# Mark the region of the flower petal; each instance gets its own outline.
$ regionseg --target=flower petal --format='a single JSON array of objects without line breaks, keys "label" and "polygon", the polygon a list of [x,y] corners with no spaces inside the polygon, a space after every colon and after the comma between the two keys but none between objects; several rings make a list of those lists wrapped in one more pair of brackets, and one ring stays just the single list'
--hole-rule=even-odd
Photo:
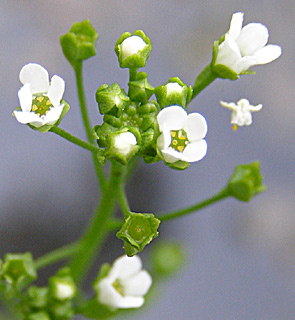
[{"label": "flower petal", "polygon": [[124,288],[124,295],[131,296],[141,296],[145,295],[148,291],[152,283],[152,279],[148,272],[144,270],[143,270],[138,273],[130,278],[125,280],[121,282]]},{"label": "flower petal", "polygon": [[51,82],[47,94],[49,99],[54,107],[59,106],[65,89],[65,82],[63,79],[56,75],[54,75],[51,80]]},{"label": "flower petal", "polygon": [[117,278],[121,279],[125,279],[130,277],[131,275],[135,274],[141,270],[142,266],[142,264],[140,258],[136,256],[131,257],[123,256],[115,260],[113,264],[112,268],[109,274],[112,277],[115,273]]},{"label": "flower petal", "polygon": [[64,105],[59,105],[61,106],[51,108],[45,116],[42,117],[44,117],[43,124],[52,125],[57,122],[60,117],[61,114],[63,109]]},{"label": "flower petal", "polygon": [[161,150],[162,155],[165,161],[169,163],[174,163],[181,160],[184,161],[186,161],[183,156],[183,154],[179,152],[172,148],[168,148],[170,149]]},{"label": "flower petal", "polygon": [[232,15],[232,17],[229,30],[228,33],[235,41],[237,39],[242,29],[243,20],[244,18],[244,14],[241,12],[237,12]]},{"label": "flower petal", "polygon": [[255,56],[245,56],[236,62],[232,67],[233,70],[238,74],[239,74],[242,72],[246,71],[251,67],[257,64],[258,58]]},{"label": "flower petal", "polygon": [[36,113],[32,112],[14,111],[14,114],[18,122],[19,122],[23,124],[27,124],[29,123],[35,126],[35,127],[39,127],[43,125],[43,121]]},{"label": "flower petal", "polygon": [[147,45],[144,40],[140,37],[136,35],[134,35],[129,37],[124,40],[123,41],[120,46],[122,54],[122,60],[124,60],[130,56],[137,53],[140,51]]},{"label": "flower petal", "polygon": [[138,308],[142,306],[144,302],[144,298],[142,297],[137,297],[127,296],[125,297],[121,297],[121,299],[117,302],[118,308]]},{"label": "flower petal", "polygon": [[201,141],[196,141],[191,143],[187,145],[183,152],[184,157],[185,157],[187,162],[195,162],[200,160],[206,155],[207,151],[207,144],[205,140],[199,140]]},{"label": "flower petal", "polygon": [[19,75],[20,81],[24,84],[29,83],[31,86],[31,90],[32,94],[39,93],[47,92],[49,88],[49,76],[47,70],[38,64],[33,63],[29,63],[22,68]]},{"label": "flower petal", "polygon": [[203,139],[206,135],[207,131],[207,123],[205,119],[201,114],[197,113],[192,113],[188,115],[186,122],[183,129],[186,131],[189,141],[194,141]]},{"label": "flower petal", "polygon": [[255,64],[265,64],[270,62],[276,59],[281,55],[282,51],[281,47],[277,45],[268,45],[264,47],[256,52],[255,51],[255,56],[257,59],[257,63]]},{"label": "flower petal", "polygon": [[160,111],[158,115],[157,114],[157,119],[159,126],[160,131],[163,132],[165,128],[165,130],[178,130],[182,129],[184,124],[187,117],[187,113],[186,112],[182,107],[175,105],[167,107],[166,107]]},{"label": "flower petal", "polygon": [[217,57],[215,63],[215,65],[220,65],[218,64],[224,65],[232,69],[232,67],[240,58],[241,60],[241,55],[240,50],[237,44],[234,39],[230,36],[226,34],[225,39],[219,46]]},{"label": "flower petal", "polygon": [[29,83],[26,83],[18,92],[18,96],[20,101],[20,105],[23,112],[29,112],[31,111],[32,103],[32,99],[33,99]]},{"label": "flower petal", "polygon": [[267,27],[260,23],[250,23],[243,28],[239,36],[236,40],[241,52],[243,56],[253,55],[256,51],[264,47],[268,40],[269,35]]}]

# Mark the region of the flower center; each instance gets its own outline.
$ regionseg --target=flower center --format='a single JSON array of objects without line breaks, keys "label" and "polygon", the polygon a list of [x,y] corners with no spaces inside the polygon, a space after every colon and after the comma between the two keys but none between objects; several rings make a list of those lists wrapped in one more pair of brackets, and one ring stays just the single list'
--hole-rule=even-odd
[{"label": "flower center", "polygon": [[52,104],[48,97],[41,95],[43,96],[38,96],[33,99],[32,104],[32,108],[31,110],[36,113],[40,117],[47,114],[47,113],[53,105]]},{"label": "flower center", "polygon": [[172,139],[170,146],[171,147],[177,151],[180,152],[184,151],[183,150],[189,142],[187,136],[186,132],[182,129],[180,130],[174,130],[170,131],[170,132]]},{"label": "flower center", "polygon": [[124,289],[122,285],[119,280],[120,279],[116,279],[112,284],[112,285],[117,292],[122,296],[124,296]]}]

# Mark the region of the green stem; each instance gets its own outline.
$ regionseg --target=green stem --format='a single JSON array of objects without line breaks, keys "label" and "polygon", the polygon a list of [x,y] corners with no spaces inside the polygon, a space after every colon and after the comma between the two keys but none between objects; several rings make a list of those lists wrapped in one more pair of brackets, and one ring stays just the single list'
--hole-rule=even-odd
[{"label": "green stem", "polygon": [[49,265],[59,261],[62,260],[66,259],[72,256],[78,252],[80,248],[80,247],[79,243],[74,243],[70,244],[57,249],[50,252],[41,257],[36,260],[35,261],[35,265],[36,269],[41,269]]},{"label": "green stem", "polygon": [[209,85],[217,78],[217,74],[215,74],[212,70],[211,64],[209,64],[209,65],[205,67],[203,71],[199,74],[195,81],[193,88],[192,100],[196,95],[197,95],[204,89]]},{"label": "green stem", "polygon": [[124,222],[122,219],[120,219],[114,218],[110,220],[107,227],[109,232],[116,231],[120,229]]},{"label": "green stem", "polygon": [[74,136],[62,129],[58,127],[53,127],[49,130],[52,132],[58,135],[72,143],[79,146],[92,152],[97,152],[99,149],[93,145],[86,142]]},{"label": "green stem", "polygon": [[[82,61],[78,61],[75,65],[74,71],[75,70],[76,79],[78,95],[80,106],[81,114],[87,137],[89,143],[94,145],[95,144],[95,140],[92,134],[92,131],[88,113],[84,91],[82,65],[83,67]],[[102,168],[98,160],[96,153],[92,153],[93,161],[98,180],[99,180],[102,192],[104,190],[106,186],[106,179]]]},{"label": "green stem", "polygon": [[225,189],[223,189],[218,193],[212,197],[201,202],[195,205],[188,207],[184,209],[180,210],[170,213],[166,213],[162,215],[159,217],[157,217],[161,222],[170,220],[181,217],[188,214],[195,212],[208,206],[214,203],[224,199],[230,196],[226,187]]},{"label": "green stem", "polygon": [[123,214],[125,218],[129,216],[130,209],[126,194],[124,189],[124,185],[122,183],[121,185],[118,194],[118,198],[121,209]]},{"label": "green stem", "polygon": [[95,256],[96,252],[103,242],[108,232],[108,223],[114,211],[120,186],[122,180],[123,166],[117,162],[112,162],[109,184],[106,189],[102,194],[101,202],[89,226],[80,241],[81,249],[75,256],[70,266],[71,268],[73,277],[77,283],[81,282],[90,267],[92,261]]},{"label": "green stem", "polygon": [[134,81],[136,80],[136,76],[138,68],[130,68],[129,71],[129,81]]}]

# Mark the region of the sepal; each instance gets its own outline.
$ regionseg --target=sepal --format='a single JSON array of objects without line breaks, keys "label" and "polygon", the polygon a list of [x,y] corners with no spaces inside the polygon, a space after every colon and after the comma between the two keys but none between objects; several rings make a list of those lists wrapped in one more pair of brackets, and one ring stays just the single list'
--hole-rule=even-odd
[{"label": "sepal", "polygon": [[148,82],[147,78],[147,74],[144,72],[140,72],[136,74],[136,78],[135,80],[128,83],[129,87],[128,95],[133,101],[140,102],[143,104],[147,103],[149,99],[152,95],[154,92],[154,87]]}]

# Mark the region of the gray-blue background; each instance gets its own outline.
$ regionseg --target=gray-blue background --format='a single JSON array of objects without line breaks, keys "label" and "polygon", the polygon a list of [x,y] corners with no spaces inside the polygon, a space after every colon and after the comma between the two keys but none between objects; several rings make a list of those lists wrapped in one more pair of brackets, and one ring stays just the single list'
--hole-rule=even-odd
[{"label": "gray-blue background", "polygon": [[[61,53],[58,36],[68,31],[73,22],[88,18],[99,33],[98,55],[85,63],[85,84],[87,88],[87,98],[93,125],[101,121],[94,98],[95,91],[101,84],[117,82],[126,89],[127,71],[119,69],[113,47],[122,32],[143,29],[153,42],[153,48],[146,70],[153,86],[160,85],[173,76],[179,76],[185,83],[192,84],[197,74],[210,62],[213,41],[227,31],[232,12],[245,12],[245,22],[261,22],[268,26],[270,33],[270,43],[279,44],[283,47],[283,57],[269,65],[256,67],[257,76],[245,76],[234,82],[218,80],[193,101],[190,108],[201,113],[207,118],[209,129],[207,140],[209,147],[207,157],[184,172],[173,171],[161,163],[149,166],[142,164],[128,189],[132,210],[143,212],[158,212],[180,208],[212,195],[222,187],[237,164],[260,159],[268,190],[247,205],[233,200],[224,201],[199,213],[162,225],[160,231],[162,239],[177,240],[183,244],[187,253],[187,265],[177,277],[161,282],[157,297],[143,311],[125,319],[224,319],[245,320],[254,319],[281,320],[294,319],[295,309],[295,272],[294,157],[295,152],[294,71],[295,34],[294,29],[295,2],[291,1],[259,0],[189,1],[159,0],[91,1],[31,1],[1,0],[0,21],[0,104],[0,154],[0,253],[30,251],[37,257],[46,252],[78,237],[96,204],[97,189],[94,172],[89,154],[53,135],[37,133],[16,122],[11,113],[18,104],[17,92],[21,85],[17,77],[21,68],[27,62],[35,62],[44,66],[51,75],[57,74],[66,80],[65,100],[71,105],[71,109],[60,126],[79,137],[85,138],[78,108],[73,72]],[[219,106],[219,100],[236,101],[243,97],[248,98],[252,104],[264,103],[262,111],[255,114],[253,126],[233,131],[229,123],[230,112]],[[110,262],[123,251],[118,239],[104,253],[104,259]],[[146,267],[149,260],[144,255]]]}]

